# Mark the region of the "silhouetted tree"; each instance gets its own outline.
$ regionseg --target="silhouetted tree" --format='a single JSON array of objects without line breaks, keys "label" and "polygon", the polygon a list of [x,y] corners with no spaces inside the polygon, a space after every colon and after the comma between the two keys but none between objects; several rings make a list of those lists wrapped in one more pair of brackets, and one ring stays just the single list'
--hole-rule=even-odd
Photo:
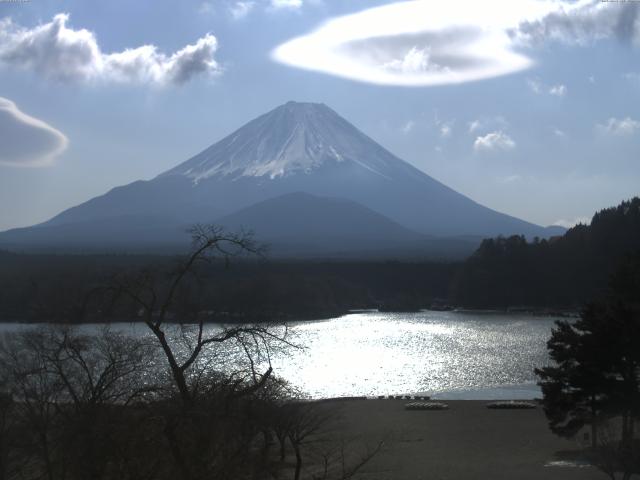
[{"label": "silhouetted tree", "polygon": [[[269,349],[268,340],[285,340],[266,325],[234,326],[221,329],[206,329],[204,316],[196,308],[176,316],[178,297],[190,288],[197,288],[200,281],[199,265],[217,260],[228,263],[231,258],[246,254],[260,255],[263,250],[254,242],[252,234],[243,232],[237,234],[225,232],[223,228],[214,225],[208,226],[197,225],[192,230],[192,252],[165,276],[147,269],[137,273],[116,277],[112,289],[115,293],[129,298],[139,309],[141,318],[155,337],[166,359],[174,382],[184,405],[192,403],[196,394],[197,382],[190,382],[190,375],[205,348],[228,343],[237,343],[247,355],[252,370],[251,378],[256,382],[249,387],[243,382],[238,382],[238,386],[242,385],[247,388],[246,393],[256,390],[268,379],[272,372],[271,366],[261,375],[255,369],[256,363],[253,356]],[[172,342],[171,336],[175,331],[175,325],[181,326],[180,343]]]},{"label": "silhouetted tree", "polygon": [[[267,324],[255,325],[234,325],[221,328],[205,326],[206,317],[200,313],[198,293],[202,284],[200,266],[217,260],[228,264],[231,258],[247,254],[260,255],[263,251],[254,241],[250,233],[228,233],[222,227],[197,225],[191,231],[193,241],[191,252],[166,275],[148,270],[116,278],[112,289],[115,294],[128,298],[139,310],[142,320],[154,336],[165,358],[181,403],[176,409],[169,403],[164,416],[164,435],[180,475],[185,480],[194,480],[204,478],[234,478],[233,468],[240,468],[241,463],[233,460],[245,458],[255,431],[254,425],[239,413],[243,401],[263,389],[273,373],[270,361],[270,353],[274,343],[291,345],[286,341],[286,328],[274,329]],[[245,356],[247,368],[227,371],[225,366],[236,351]],[[259,372],[263,360],[268,364],[265,371]]]},{"label": "silhouetted tree", "polygon": [[[621,432],[617,467],[624,472],[624,478],[628,478],[639,467],[636,463],[638,445],[635,440],[635,424],[640,418],[640,310],[638,306],[640,279],[638,255],[628,258],[624,266],[611,278],[612,291],[605,300],[590,303],[583,311],[579,320],[574,323],[565,321],[557,322],[548,345],[550,355],[556,365],[536,370],[543,391],[545,412],[549,420],[550,428],[558,435],[571,437],[589,423],[592,429],[592,446],[596,451],[599,447],[596,425],[607,425],[619,419]],[[610,440],[607,446],[610,450]]]},{"label": "silhouetted tree", "polygon": [[125,406],[152,388],[143,381],[148,347],[144,341],[107,331],[95,336],[82,335],[66,327],[59,326],[5,334],[0,345],[0,369],[10,404],[14,444],[8,446],[15,451],[13,462],[22,478],[73,479],[91,478],[98,479],[104,478],[122,438],[118,438],[113,427],[119,423],[117,408]]}]

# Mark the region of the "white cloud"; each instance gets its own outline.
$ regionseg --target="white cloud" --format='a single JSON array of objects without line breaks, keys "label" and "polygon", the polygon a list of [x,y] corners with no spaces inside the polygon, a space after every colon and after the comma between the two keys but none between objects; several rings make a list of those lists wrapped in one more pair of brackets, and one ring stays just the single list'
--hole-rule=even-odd
[{"label": "white cloud", "polygon": [[51,165],[56,157],[66,149],[68,141],[64,134],[42,121],[26,114],[19,110],[15,103],[5,98],[0,97],[0,166],[37,167]]},{"label": "white cloud", "polygon": [[566,85],[562,84],[548,86],[543,83],[538,79],[527,79],[526,83],[529,88],[533,93],[538,94],[548,93],[548,94],[553,96],[562,97],[566,95],[568,91]]},{"label": "white cloud", "polygon": [[447,138],[451,136],[453,131],[453,121],[449,121],[451,122],[444,122],[440,125],[439,132],[441,137],[443,138]]},{"label": "white cloud", "polygon": [[472,134],[481,128],[482,126],[482,124],[480,120],[476,120],[469,122],[468,132]]},{"label": "white cloud", "polygon": [[640,45],[640,25],[639,16],[640,6],[635,2],[619,2],[596,0],[579,0],[574,2],[558,1],[549,3],[556,6],[549,13],[542,18],[525,20],[510,32],[512,37],[516,43],[531,46],[537,45],[554,41],[572,45],[586,45],[602,39],[615,38],[627,44]]},{"label": "white cloud", "polygon": [[550,87],[549,90],[549,94],[555,96],[561,97],[565,96],[567,92],[567,88],[566,86],[561,84],[562,85],[555,85]]},{"label": "white cloud", "polygon": [[566,133],[562,130],[558,128],[553,128],[553,132],[556,137],[562,138],[566,137]]},{"label": "white cloud", "polygon": [[554,226],[560,226],[568,229],[573,227],[579,224],[589,225],[591,222],[591,218],[587,217],[579,217],[572,219],[560,219],[553,223]]},{"label": "white cloud", "polygon": [[303,0],[271,0],[271,6],[276,9],[298,9],[303,6]]},{"label": "white cloud", "polygon": [[474,143],[474,150],[478,152],[485,151],[498,151],[496,150],[506,151],[514,149],[516,145],[515,141],[505,133],[502,131],[495,131],[482,136],[477,137]]},{"label": "white cloud", "polygon": [[468,134],[474,134],[482,131],[501,130],[507,128],[509,124],[506,119],[502,116],[497,116],[493,117],[485,117],[474,120],[468,123]]},{"label": "white cloud", "polygon": [[390,60],[382,65],[382,68],[392,71],[407,74],[416,74],[432,72],[441,72],[447,70],[449,67],[444,67],[430,60],[430,48],[425,48],[421,49],[414,45],[402,58]]},{"label": "white cloud", "polygon": [[606,123],[597,125],[597,129],[602,133],[610,135],[621,136],[629,136],[635,134],[636,132],[640,132],[640,121],[628,117],[621,119],[613,118],[609,118]]},{"label": "white cloud", "polygon": [[358,81],[384,85],[423,86],[461,83],[506,75],[529,68],[534,62],[521,47],[551,39],[578,42],[581,38],[636,37],[637,25],[627,19],[637,10],[632,4],[607,4],[598,0],[484,0],[448,0],[444,2],[429,0],[411,0],[395,2],[332,19],[306,35],[291,40],[277,47],[271,55],[277,61],[294,67],[325,73]]},{"label": "white cloud", "polygon": [[413,120],[408,120],[401,128],[401,130],[404,134],[408,134],[413,130],[415,126],[415,122]]},{"label": "white cloud", "polygon": [[8,19],[0,20],[0,64],[35,71],[47,77],[63,81],[72,81],[76,82],[91,81],[164,85],[171,84],[182,84],[201,74],[214,74],[220,72],[220,68],[214,57],[218,45],[215,37],[209,33],[195,42],[170,55],[161,52],[152,44],[108,54],[102,52],[93,32],[84,29],[76,30],[67,27],[69,16],[65,14],[58,14],[48,23],[42,24],[30,29],[17,26]]},{"label": "white cloud", "polygon": [[229,6],[229,12],[234,19],[241,19],[246,17],[254,9],[255,5],[255,1],[238,1],[233,3],[233,4]]},{"label": "white cloud", "polygon": [[527,84],[531,91],[536,94],[540,94],[541,93],[543,89],[539,81],[534,79],[527,79]]},{"label": "white cloud", "polygon": [[455,123],[455,119],[447,120],[440,120],[437,110],[434,113],[435,118],[434,119],[434,123],[440,137],[444,139],[450,137],[453,133],[453,128]]}]

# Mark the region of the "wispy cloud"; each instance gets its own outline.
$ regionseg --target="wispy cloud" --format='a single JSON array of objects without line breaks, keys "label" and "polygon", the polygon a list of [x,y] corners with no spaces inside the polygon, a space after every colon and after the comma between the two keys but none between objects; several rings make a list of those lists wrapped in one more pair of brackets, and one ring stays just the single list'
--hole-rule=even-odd
[{"label": "wispy cloud", "polygon": [[480,120],[474,120],[470,122],[469,121],[468,129],[469,133],[474,133],[482,127],[482,124]]},{"label": "wispy cloud", "polygon": [[516,147],[516,143],[512,138],[502,131],[495,131],[482,136],[478,136],[474,143],[474,150],[478,152],[487,151],[506,151],[514,149]]},{"label": "wispy cloud", "polygon": [[[637,6],[629,2],[622,5],[594,0],[565,1],[561,0],[488,0],[481,2],[474,0],[449,0],[445,2],[434,2],[430,0],[412,0],[392,3],[332,19],[306,35],[291,40],[277,47],[272,55],[276,61],[299,68],[321,72],[354,80],[382,85],[425,86],[461,83],[511,74],[531,67],[534,62],[521,47],[530,47],[546,41],[560,41],[577,44],[604,38],[617,37],[627,42],[638,43]],[[563,88],[556,88],[553,94],[562,95]]]},{"label": "wispy cloud", "polygon": [[278,9],[300,9],[303,5],[303,0],[271,0],[270,4],[273,8]]},{"label": "wispy cloud", "polygon": [[437,131],[439,136],[443,139],[451,137],[453,133],[456,120],[454,119],[449,119],[445,120],[440,117],[439,113],[436,109],[434,112],[434,125]]},{"label": "wispy cloud", "polygon": [[455,122],[452,120],[453,121],[442,122],[440,123],[439,128],[439,133],[442,138],[447,138],[451,136],[453,132],[453,126]]},{"label": "wispy cloud", "polygon": [[401,127],[401,131],[405,134],[409,134],[414,128],[416,124],[415,123],[413,120],[409,120]]},{"label": "wispy cloud", "polygon": [[597,130],[604,134],[618,136],[630,136],[640,131],[640,121],[628,117],[620,119],[611,117],[603,124],[599,124],[596,126]]},{"label": "wispy cloud", "polygon": [[527,84],[530,90],[534,93],[538,94],[542,93],[543,88],[542,87],[541,83],[537,80],[533,79],[527,79]]},{"label": "wispy cloud", "polygon": [[548,94],[554,96],[560,97],[564,97],[568,92],[568,88],[563,84],[552,85],[548,86],[543,83],[538,79],[527,79],[526,83],[529,88],[533,93],[538,94]]},{"label": "wispy cloud", "polygon": [[565,85],[559,84],[561,85],[555,85],[550,87],[549,90],[549,94],[555,96],[562,97],[566,95],[567,91],[567,87]]},{"label": "wispy cloud", "polygon": [[66,149],[68,142],[66,136],[43,121],[30,116],[22,112],[15,103],[5,98],[0,97],[0,166],[25,167],[38,167],[51,165],[56,157]]},{"label": "wispy cloud", "polygon": [[254,1],[237,1],[229,6],[229,12],[233,18],[238,20],[244,18],[250,14],[253,10],[256,4]]},{"label": "wispy cloud", "polygon": [[506,119],[502,116],[496,116],[492,117],[484,117],[473,120],[468,123],[468,133],[473,134],[491,131],[502,130],[508,127],[508,123]]},{"label": "wispy cloud", "polygon": [[107,54],[102,51],[94,33],[84,29],[76,30],[67,26],[69,14],[57,14],[50,22],[31,28],[26,28],[16,25],[9,19],[0,20],[0,63],[6,67],[13,67],[34,71],[47,77],[62,81],[85,82],[95,81],[104,82],[169,85],[177,85],[182,84],[201,74],[219,74],[221,70],[214,57],[218,44],[214,35],[208,34],[170,55],[162,53],[153,45],[147,45]]}]

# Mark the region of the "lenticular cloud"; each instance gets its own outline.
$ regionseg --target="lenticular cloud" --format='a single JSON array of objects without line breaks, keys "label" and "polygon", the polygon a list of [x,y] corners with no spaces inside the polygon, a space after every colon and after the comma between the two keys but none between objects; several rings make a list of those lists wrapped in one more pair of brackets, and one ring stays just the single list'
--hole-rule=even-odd
[{"label": "lenticular cloud", "polygon": [[21,111],[14,102],[0,96],[0,167],[6,166],[13,167],[39,167],[51,165],[56,157],[66,149],[68,141],[65,135],[43,121],[28,115]]},{"label": "lenticular cloud", "polygon": [[[382,85],[425,86],[462,83],[510,74],[529,68],[534,63],[523,51],[531,46],[525,43],[534,25],[537,33],[545,28],[547,21],[555,20],[559,12],[571,22],[575,15],[576,21],[604,15],[615,17],[618,13],[594,0],[585,0],[570,3],[558,0],[449,0],[441,2],[430,0],[415,0],[395,3],[332,19],[311,33],[291,40],[279,46],[271,54],[276,61],[299,68],[322,72],[359,81]],[[520,31],[526,27],[527,35]]]}]

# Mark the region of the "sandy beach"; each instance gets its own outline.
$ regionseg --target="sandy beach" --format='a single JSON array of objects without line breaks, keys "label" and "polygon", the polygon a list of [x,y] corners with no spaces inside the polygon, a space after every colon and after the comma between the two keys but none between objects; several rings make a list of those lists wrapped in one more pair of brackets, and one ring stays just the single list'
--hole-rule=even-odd
[{"label": "sandy beach", "polygon": [[385,438],[384,446],[378,453],[354,478],[370,480],[403,480],[516,479],[603,479],[608,477],[593,467],[548,466],[550,462],[562,460],[567,454],[580,448],[578,442],[560,439],[549,431],[544,413],[540,407],[533,410],[493,410],[486,408],[486,401],[448,401],[449,411],[405,411],[406,400],[356,400],[345,402],[335,402],[342,413],[335,427],[346,436],[372,445]]}]

